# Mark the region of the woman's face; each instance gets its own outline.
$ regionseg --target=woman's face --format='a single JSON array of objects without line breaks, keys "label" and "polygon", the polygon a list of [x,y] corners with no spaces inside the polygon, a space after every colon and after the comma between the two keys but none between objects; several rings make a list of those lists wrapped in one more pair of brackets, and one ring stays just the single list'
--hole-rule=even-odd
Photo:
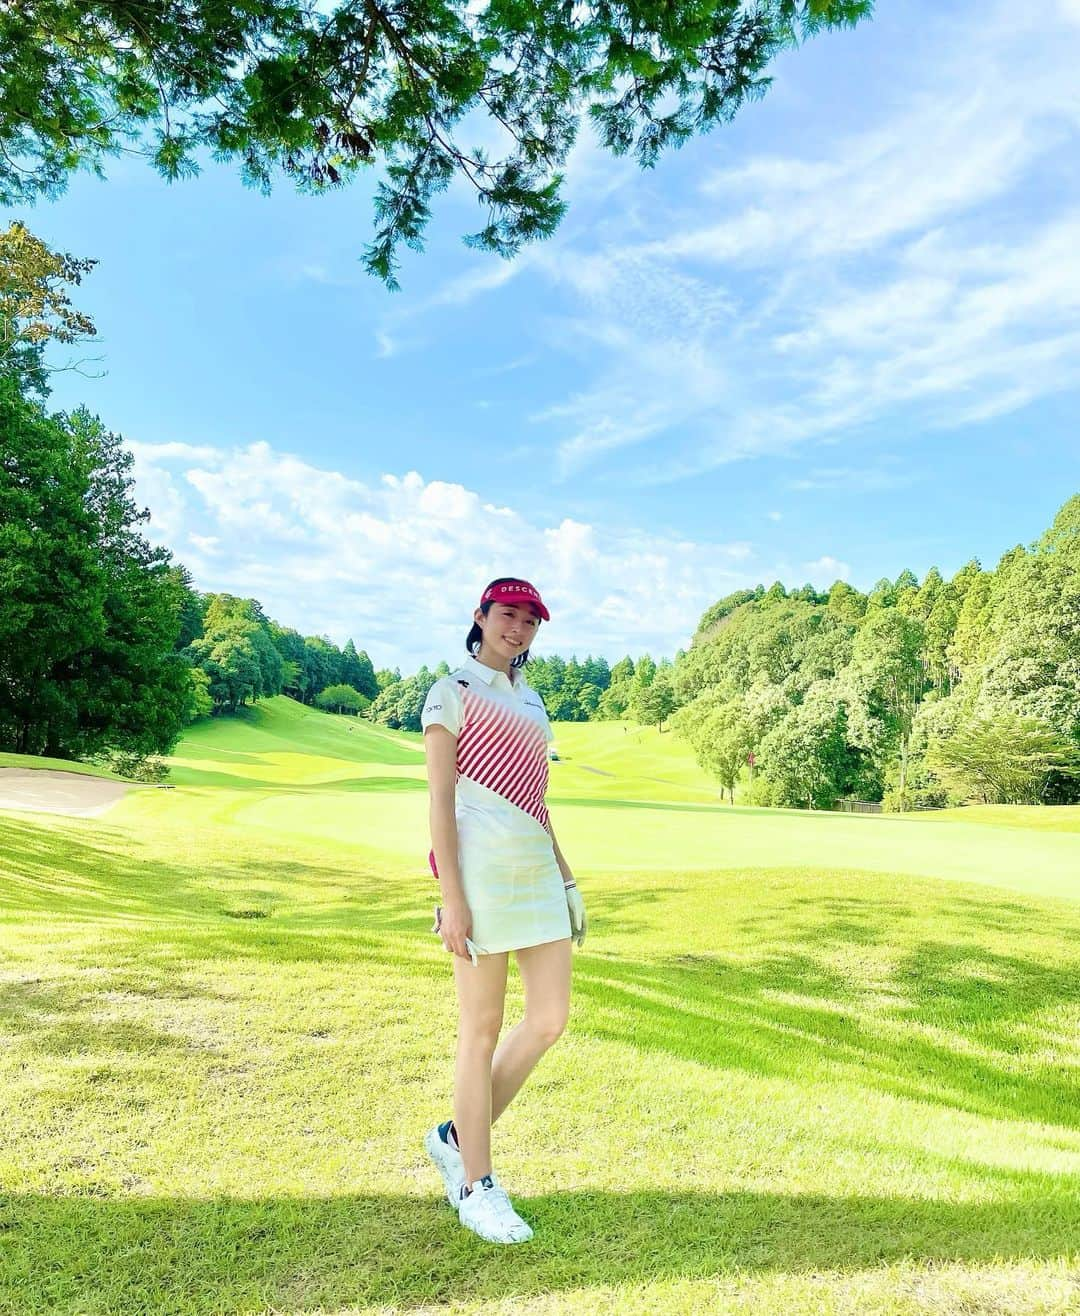
[{"label": "woman's face", "polygon": [[475,610],[474,619],[483,632],[483,645],[495,656],[508,662],[531,646],[539,627],[540,619],[530,606],[525,606],[496,603],[490,607],[486,617],[480,609]]}]

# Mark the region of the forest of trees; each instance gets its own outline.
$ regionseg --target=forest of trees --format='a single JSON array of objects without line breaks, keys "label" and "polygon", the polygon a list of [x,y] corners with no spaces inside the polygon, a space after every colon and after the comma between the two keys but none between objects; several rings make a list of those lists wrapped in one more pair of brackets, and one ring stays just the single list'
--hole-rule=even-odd
[{"label": "forest of trees", "polygon": [[[582,662],[555,656],[531,658],[526,669],[529,684],[540,693],[551,720],[579,722],[626,718],[661,727],[676,706],[670,659],[658,664],[646,653],[635,662],[629,655],[610,667],[606,659],[589,656]],[[419,731],[421,710],[432,682],[451,671],[445,660],[432,671],[424,665],[418,672],[384,689],[366,713],[372,720],[392,728]]]},{"label": "forest of trees", "polygon": [[183,573],[187,589],[180,644],[183,656],[191,665],[197,700],[191,716],[231,712],[262,697],[285,694],[297,700],[336,712],[363,712],[380,692],[379,679],[367,654],[357,650],[351,637],[341,650],[325,637],[306,637],[267,618],[258,600],[237,598],[227,594],[200,594],[190,589],[188,573]]},{"label": "forest of trees", "polygon": [[674,666],[675,691],[681,705],[673,723],[731,795],[740,783],[745,801],[825,809],[844,797],[884,801],[886,808],[903,809],[968,802],[1071,803],[1080,799],[1080,494],[1067,501],[1037,543],[1012,548],[990,572],[973,560],[948,580],[932,568],[921,582],[908,570],[894,581],[882,580],[866,595],[840,581],[822,594],[807,586],[789,594],[781,584],[731,594],[705,612],[690,649]]}]

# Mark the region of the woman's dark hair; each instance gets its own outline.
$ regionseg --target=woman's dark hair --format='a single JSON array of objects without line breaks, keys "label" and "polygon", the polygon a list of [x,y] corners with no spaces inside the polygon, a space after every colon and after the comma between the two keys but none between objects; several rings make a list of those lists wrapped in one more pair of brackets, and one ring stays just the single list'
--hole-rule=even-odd
[{"label": "woman's dark hair", "polygon": [[[479,625],[474,622],[466,639],[466,649],[469,654],[475,656],[481,646],[483,633]],[[530,653],[528,648],[511,660],[511,667],[520,668],[525,666],[529,660]],[[499,578],[490,582],[485,588],[485,592],[495,586],[516,581],[516,576],[507,578]],[[486,618],[494,600],[480,605],[481,610]]]}]

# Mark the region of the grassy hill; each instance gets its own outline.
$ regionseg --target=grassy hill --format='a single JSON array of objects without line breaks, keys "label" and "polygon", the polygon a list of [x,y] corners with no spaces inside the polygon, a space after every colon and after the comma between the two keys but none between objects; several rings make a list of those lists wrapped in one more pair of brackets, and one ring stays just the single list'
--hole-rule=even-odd
[{"label": "grassy hill", "polygon": [[116,781],[125,780],[112,770],[102,766],[88,763],[75,763],[71,761],[43,756],[34,756],[2,752],[0,756],[0,768],[18,768],[26,770],[40,769],[62,771],[72,771],[80,774],[94,776]]},{"label": "grassy hill", "polygon": [[[556,727],[562,761],[552,765],[552,817],[584,888],[592,929],[575,957],[571,1027],[494,1131],[495,1164],[538,1236],[526,1247],[498,1252],[460,1230],[419,1147],[423,1131],[448,1112],[455,1014],[450,962],[429,930],[435,887],[423,866],[428,842],[420,740],[278,701],[191,729],[175,755],[175,790],[134,792],[99,820],[0,813],[0,1077],[6,1099],[0,1158],[0,1311],[138,1316],[392,1312],[794,1313],[1063,1312],[1076,1305],[1080,1259],[1080,841],[1047,810],[887,818],[726,807],[673,737],[603,725]],[[522,1010],[521,982],[511,973],[507,1022]]]}]

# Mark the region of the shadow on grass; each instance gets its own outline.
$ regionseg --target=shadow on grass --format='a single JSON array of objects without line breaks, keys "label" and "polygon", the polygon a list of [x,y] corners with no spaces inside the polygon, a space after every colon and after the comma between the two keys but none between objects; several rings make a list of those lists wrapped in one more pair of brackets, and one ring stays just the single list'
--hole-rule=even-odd
[{"label": "shadow on grass", "polygon": [[[645,949],[678,892],[658,887],[599,893],[589,899],[592,928],[586,952],[575,954],[572,1031],[711,1067],[799,1081],[839,1081],[985,1116],[1080,1127],[1080,1074],[1058,1058],[1045,1019],[1067,1028],[1080,1009],[1080,976],[1076,953],[1080,912],[1036,902],[921,891],[916,899],[881,895],[884,880],[875,876],[867,896],[790,898],[778,887],[761,916],[718,919],[717,939],[725,949],[664,957]],[[450,998],[449,961],[428,929],[437,891],[429,875],[390,877],[371,867],[274,862],[272,852],[215,862],[210,874],[197,857],[147,867],[124,833],[86,835],[0,819],[0,855],[16,874],[8,903],[67,928],[83,917],[96,926],[92,948],[72,951],[48,983],[10,982],[0,1002],[10,1029],[52,1051],[64,1049],[85,1025],[91,1042],[141,1050],[169,1044],[147,1032],[94,1033],[95,991],[113,990],[167,996],[207,990],[197,975],[207,961],[259,963],[271,976],[280,965],[366,965],[400,979],[402,1011],[424,1007],[430,980],[441,977]],[[618,929],[622,954],[605,953],[605,928]],[[88,963],[96,967],[92,987],[72,972]],[[627,956],[637,931],[643,953]]]},{"label": "shadow on grass", "polygon": [[[1080,1200],[1050,1176],[1013,1177],[996,1202],[959,1203],[873,1194],[840,1197],[742,1192],[715,1194],[669,1191],[617,1193],[577,1191],[514,1200],[537,1231],[532,1242],[508,1249],[486,1244],[463,1230],[442,1198],[391,1195],[201,1200],[0,1196],[0,1242],[6,1263],[0,1293],[3,1310],[60,1313],[97,1311],[215,1316],[257,1311],[337,1310],[362,1304],[407,1309],[428,1304],[522,1298],[590,1286],[625,1286],[738,1274],[746,1280],[771,1273],[806,1274],[926,1261],[969,1264],[1058,1259],[1073,1255],[1080,1226]],[[1080,1297],[1080,1276],[1071,1277]]]},{"label": "shadow on grass", "polygon": [[[268,912],[281,903],[303,912],[302,898],[325,920],[338,920],[352,903],[377,905],[381,914],[397,915],[418,905],[407,895],[401,879],[346,853],[336,865],[274,856],[272,844],[262,837],[257,856],[249,859],[241,844],[229,857],[202,858],[196,840],[190,849],[164,863],[159,850],[142,853],[131,833],[103,826],[54,828],[0,816],[0,912],[52,914],[64,920],[87,918],[123,922],[139,917],[173,921],[160,927],[162,937],[212,918],[254,905]],[[320,889],[339,893],[333,904],[321,895]],[[339,900],[343,888],[348,889],[348,900]],[[425,860],[418,855],[417,872]]]}]

